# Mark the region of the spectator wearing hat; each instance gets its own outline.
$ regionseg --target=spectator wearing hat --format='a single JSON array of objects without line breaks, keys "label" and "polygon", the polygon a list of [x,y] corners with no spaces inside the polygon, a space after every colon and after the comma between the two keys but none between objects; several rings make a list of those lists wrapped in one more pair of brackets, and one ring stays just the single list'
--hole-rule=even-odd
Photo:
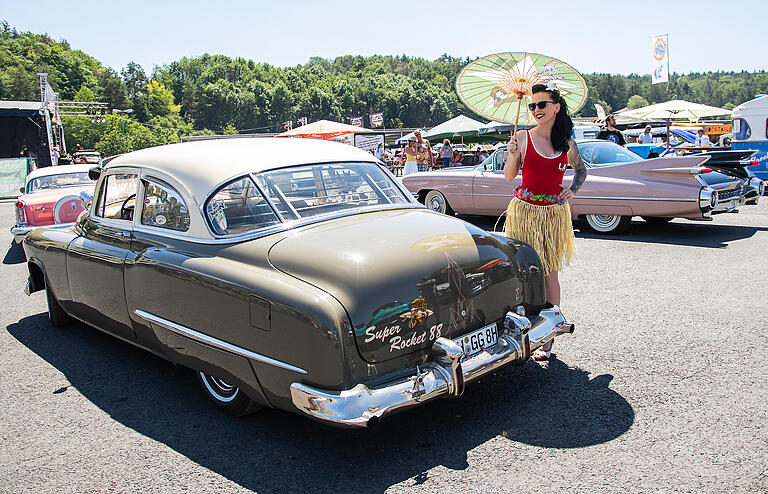
[{"label": "spectator wearing hat", "polygon": [[649,125],[645,127],[644,132],[639,135],[637,142],[640,144],[651,144],[653,141],[653,137],[651,133],[652,127]]},{"label": "spectator wearing hat", "polygon": [[421,129],[414,130],[414,135],[416,139],[416,147],[417,155],[416,153],[418,171],[428,171],[434,161],[429,140],[422,139],[422,133]]},{"label": "spectator wearing hat", "polygon": [[448,168],[451,163],[451,159],[453,152],[453,147],[449,139],[444,139],[443,144],[440,150],[440,155],[442,159],[442,164],[444,168]]},{"label": "spectator wearing hat", "polygon": [[418,141],[416,137],[412,135],[409,139],[408,145],[404,149],[405,160],[406,158],[405,165],[403,171],[403,176],[419,171],[417,160],[418,151],[417,146]]}]

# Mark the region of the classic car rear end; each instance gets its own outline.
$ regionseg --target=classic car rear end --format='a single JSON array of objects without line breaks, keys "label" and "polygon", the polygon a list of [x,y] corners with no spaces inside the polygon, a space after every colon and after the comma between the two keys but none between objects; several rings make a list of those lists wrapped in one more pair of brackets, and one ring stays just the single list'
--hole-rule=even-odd
[{"label": "classic car rear end", "polygon": [[51,321],[58,326],[76,318],[197,372],[201,388],[220,409],[239,416],[265,405],[302,413],[334,425],[356,427],[373,425],[382,417],[439,396],[460,396],[465,383],[507,364],[523,364],[532,352],[558,334],[574,330],[556,307],[546,305],[540,262],[531,247],[422,208],[369,154],[345,145],[309,140],[275,139],[237,139],[172,145],[130,153],[113,160],[102,170],[91,209],[69,230],[40,229],[29,234],[24,243],[30,274],[27,292],[46,290]]},{"label": "classic car rear end", "polygon": [[10,229],[16,241],[20,242],[29,231],[42,226],[54,226],[58,228],[65,228],[71,226],[84,209],[82,202],[79,196],[80,192],[87,191],[92,193],[95,182],[89,179],[88,174],[89,166],[83,166],[63,165],[35,170],[27,176],[22,195],[16,200],[16,224]]}]

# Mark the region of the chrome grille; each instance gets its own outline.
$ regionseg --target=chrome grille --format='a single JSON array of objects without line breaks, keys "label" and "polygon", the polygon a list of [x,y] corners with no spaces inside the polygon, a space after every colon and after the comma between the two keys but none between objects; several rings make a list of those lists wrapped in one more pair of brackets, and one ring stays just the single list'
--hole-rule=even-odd
[{"label": "chrome grille", "polygon": [[726,200],[731,198],[740,196],[742,191],[742,186],[737,186],[736,188],[728,190],[718,190],[718,196],[720,201]]}]

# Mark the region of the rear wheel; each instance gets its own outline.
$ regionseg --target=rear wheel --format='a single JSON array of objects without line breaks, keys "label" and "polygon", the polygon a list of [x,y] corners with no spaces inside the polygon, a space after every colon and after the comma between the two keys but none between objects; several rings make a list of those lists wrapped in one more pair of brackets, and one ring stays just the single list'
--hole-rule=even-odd
[{"label": "rear wheel", "polygon": [[426,194],[424,202],[428,209],[441,213],[449,215],[454,215],[454,212],[443,194],[436,190],[431,190]]},{"label": "rear wheel", "polygon": [[236,416],[244,416],[253,413],[262,407],[252,400],[239,388],[219,378],[201,372],[197,372],[197,376],[204,392],[217,407],[228,414]]},{"label": "rear wheel", "polygon": [[74,320],[70,315],[65,312],[58,301],[55,297],[47,284],[45,288],[48,308],[49,320],[54,327],[59,327],[72,324]]},{"label": "rear wheel", "polygon": [[626,230],[631,220],[630,216],[610,215],[601,215],[587,214],[585,218],[586,223],[590,230],[596,233],[605,234],[616,234],[621,233]]}]

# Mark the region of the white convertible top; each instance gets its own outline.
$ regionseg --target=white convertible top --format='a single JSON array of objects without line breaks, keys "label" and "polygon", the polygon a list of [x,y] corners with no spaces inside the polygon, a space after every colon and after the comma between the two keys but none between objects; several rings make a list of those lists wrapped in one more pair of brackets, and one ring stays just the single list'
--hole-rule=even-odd
[{"label": "white convertible top", "polygon": [[109,169],[124,166],[139,166],[145,169],[158,171],[169,175],[186,186],[191,194],[199,201],[212,192],[213,188],[229,179],[251,172],[257,173],[266,170],[303,164],[348,161],[376,162],[375,157],[369,153],[346,144],[310,138],[263,138],[243,137],[237,138],[202,140],[148,148],[118,156],[109,162],[105,168]]}]

